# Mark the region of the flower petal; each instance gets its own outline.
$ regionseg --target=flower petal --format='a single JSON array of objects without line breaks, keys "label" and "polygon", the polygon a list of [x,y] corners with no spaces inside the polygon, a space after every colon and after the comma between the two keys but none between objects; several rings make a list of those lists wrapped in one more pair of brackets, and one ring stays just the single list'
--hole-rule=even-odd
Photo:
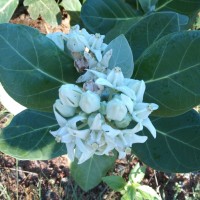
[{"label": "flower petal", "polygon": [[101,114],[99,112],[95,117],[91,126],[90,127],[91,130],[101,130],[102,129],[101,125],[102,126]]},{"label": "flower petal", "polygon": [[95,75],[96,77],[106,79],[107,76],[103,73],[93,70],[89,70],[91,69],[87,70],[88,71],[89,71]]},{"label": "flower petal", "polygon": [[115,88],[114,87],[108,80],[101,78],[99,78],[94,82],[98,85],[103,85],[111,88]]},{"label": "flower petal", "polygon": [[54,103],[53,108],[54,114],[58,123],[60,127],[64,127],[67,123],[67,120],[59,114],[56,110],[56,106]]},{"label": "flower petal", "polygon": [[142,123],[142,125],[146,127],[150,132],[155,139],[156,137],[156,130],[149,118],[145,119],[144,119]]},{"label": "flower petal", "polygon": [[74,159],[74,150],[75,144],[73,143],[68,143],[66,144],[67,152],[68,156],[71,162],[72,161],[73,163]]},{"label": "flower petal", "polygon": [[55,103],[55,106],[56,108],[63,117],[71,117],[75,114],[76,110],[76,108],[71,106],[65,105],[63,105],[61,101],[58,99],[57,99]]},{"label": "flower petal", "polygon": [[133,111],[133,108],[134,104],[130,97],[127,96],[123,94],[121,94],[121,99],[122,101],[125,105],[130,113],[134,112]]},{"label": "flower petal", "polygon": [[137,102],[142,102],[143,100],[144,93],[146,88],[145,83],[143,80],[139,82],[141,83],[140,84],[137,92],[136,95]]},{"label": "flower petal", "polygon": [[119,86],[115,88],[116,90],[120,91],[129,97],[133,100],[135,101],[136,100],[136,96],[134,91],[128,87],[126,86]]}]

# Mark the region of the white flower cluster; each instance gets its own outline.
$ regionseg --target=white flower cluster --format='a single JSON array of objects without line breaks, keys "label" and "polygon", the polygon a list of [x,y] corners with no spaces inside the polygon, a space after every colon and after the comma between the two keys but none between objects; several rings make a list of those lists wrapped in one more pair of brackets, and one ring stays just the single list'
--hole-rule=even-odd
[{"label": "white flower cluster", "polygon": [[90,34],[85,30],[87,29],[80,29],[80,25],[74,25],[70,30],[69,34],[58,33],[48,34],[47,33],[47,37],[48,37],[54,41],[57,45],[59,47],[63,50],[64,50],[64,45],[65,45],[64,41],[67,41],[67,48],[69,49],[74,60],[74,64],[78,72],[83,73],[81,72],[85,72],[77,81],[78,83],[83,82],[90,80],[94,78],[93,74],[89,71],[86,71],[86,69],[90,69],[105,73],[108,67],[109,61],[112,55],[112,50],[107,51],[105,52],[106,48],[108,45],[102,42],[104,41],[105,35],[101,35],[98,33],[94,34]]},{"label": "white flower cluster", "polygon": [[[79,26],[75,26],[64,39],[67,39],[67,47],[71,52],[75,60],[78,58],[84,59],[89,65],[86,73],[81,76],[81,81],[84,79],[84,83],[82,88],[73,84],[64,84],[59,90],[59,97],[53,106],[54,112],[60,128],[56,131],[51,131],[51,134],[55,137],[57,142],[61,142],[66,144],[68,156],[72,162],[76,156],[80,165],[94,155],[112,155],[115,149],[119,154],[119,159],[124,158],[127,154],[131,153],[131,148],[134,143],[143,143],[147,140],[147,136],[142,136],[135,134],[145,127],[150,131],[154,138],[156,137],[156,131],[148,116],[155,110],[158,109],[158,105],[151,103],[143,103],[143,97],[145,90],[145,85],[144,81],[125,78],[120,68],[116,67],[109,71],[107,69],[112,52],[103,53],[107,45],[103,43],[104,36],[97,34],[93,35],[88,33],[85,29],[79,30]],[[87,73],[87,77],[82,78]],[[74,66],[77,67],[77,62]]]}]

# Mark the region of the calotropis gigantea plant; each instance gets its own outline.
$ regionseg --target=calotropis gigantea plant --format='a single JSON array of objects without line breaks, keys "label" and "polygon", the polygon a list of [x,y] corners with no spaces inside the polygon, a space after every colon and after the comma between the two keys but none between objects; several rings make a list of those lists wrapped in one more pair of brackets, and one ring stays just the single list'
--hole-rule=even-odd
[{"label": "calotropis gigantea plant", "polygon": [[[200,76],[199,70],[200,64],[200,31],[187,30],[193,15],[200,9],[200,1],[182,1],[178,4],[174,1],[147,1],[151,4],[142,4],[142,1],[125,2],[120,0],[88,0],[82,5],[81,18],[84,24],[93,34],[89,34],[85,29],[81,29],[77,26],[71,29],[71,34],[65,35],[61,33],[46,36],[41,34],[35,29],[21,25],[0,24],[0,81],[4,88],[11,97],[28,108],[15,116],[10,125],[1,131],[0,140],[0,151],[20,159],[50,159],[68,153],[71,160],[71,174],[80,186],[85,190],[89,190],[98,184],[107,171],[111,169],[117,157],[123,158],[127,154],[133,153],[145,163],[155,169],[166,172],[188,172],[200,170],[200,115],[192,108],[200,103],[200,91],[198,83]],[[171,12],[175,10],[180,13]]]}]

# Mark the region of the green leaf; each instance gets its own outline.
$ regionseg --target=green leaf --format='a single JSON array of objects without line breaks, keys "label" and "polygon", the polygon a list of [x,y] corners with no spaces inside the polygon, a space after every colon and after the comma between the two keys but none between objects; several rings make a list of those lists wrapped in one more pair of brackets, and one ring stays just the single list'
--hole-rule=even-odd
[{"label": "green leaf", "polygon": [[129,179],[130,179],[132,183],[140,183],[143,179],[145,175],[146,167],[144,166],[140,166],[140,165],[138,162],[136,165],[131,171],[129,175]]},{"label": "green leaf", "polygon": [[200,11],[200,1],[198,0],[158,0],[158,2],[156,6],[156,11],[167,10],[169,10],[180,13],[187,15],[193,15],[195,12],[196,14],[199,9]]},{"label": "green leaf", "polygon": [[135,17],[136,15],[134,10],[127,4],[122,0],[108,0],[110,1],[104,0],[97,0],[99,1],[93,0],[88,0],[83,4],[81,12],[81,18],[87,28],[92,32],[100,33],[103,34],[107,33],[110,29],[112,29],[117,22],[126,21],[131,19]]},{"label": "green leaf", "polygon": [[14,117],[9,126],[2,130],[0,130],[0,149],[2,152],[18,159],[27,160],[45,160],[60,156],[67,153],[66,146],[63,144],[56,142],[54,137],[48,132],[51,130],[56,130],[58,127],[57,122],[53,114],[42,112],[38,112],[31,110],[27,109]]},{"label": "green leaf", "polygon": [[126,181],[120,176],[107,176],[102,178],[103,182],[105,182],[112,190],[120,192],[122,190],[123,190],[126,184]]},{"label": "green leaf", "polygon": [[39,16],[40,14],[50,25],[55,26],[56,26],[61,23],[61,19],[62,19],[61,13],[57,3],[56,4],[55,0],[24,0],[24,6],[28,6],[28,11],[32,19],[36,20]]},{"label": "green leaf", "polygon": [[0,27],[0,53],[1,57],[0,62],[0,80],[5,89],[11,97],[26,107],[46,111],[52,111],[52,106],[58,95],[58,90],[61,85],[67,82],[71,82],[74,83],[78,76],[77,72],[73,66],[73,59],[64,52],[59,49],[50,39],[43,35],[37,30],[27,26],[10,24],[2,24]]},{"label": "green leaf", "polygon": [[158,195],[154,189],[146,185],[139,185],[141,186],[137,187],[137,189],[140,193],[142,195],[143,199],[154,200],[162,200],[160,196]]},{"label": "green leaf", "polygon": [[155,3],[156,4],[158,0],[139,0],[139,2],[142,8],[145,13],[150,11],[154,11],[155,7]]},{"label": "green leaf", "polygon": [[134,144],[132,147],[133,152],[146,164],[151,167],[159,171],[169,172],[176,173],[185,173],[200,170],[200,115],[196,111],[192,110],[182,115],[177,117],[165,118],[153,118],[152,122],[155,127],[157,131],[157,136],[155,140],[145,128],[142,133],[145,135],[149,135],[148,140],[143,144]]},{"label": "green leaf", "polygon": [[131,20],[128,20],[124,22],[118,23],[112,30],[107,33],[106,38],[106,42],[110,41],[117,36],[123,33],[128,41],[133,53],[134,60],[136,61],[146,48],[152,45],[153,43],[161,38],[166,35],[171,33],[180,31],[179,15],[177,13],[169,12],[163,12],[161,13],[153,13],[149,15],[147,15],[143,17],[138,17]]},{"label": "green leaf", "polygon": [[113,166],[117,157],[116,155],[114,156],[99,156],[95,155],[85,162],[81,164],[77,164],[77,160],[74,161],[71,165],[71,173],[74,179],[79,186],[85,191],[87,191],[93,188],[99,184],[102,180],[102,177],[106,175],[106,174]]},{"label": "green leaf", "polygon": [[200,88],[198,84],[200,76],[200,58],[198,49],[200,49],[200,31],[186,31],[184,32],[171,34],[161,39],[148,48],[137,61],[135,68],[135,73],[134,77],[139,80],[142,79],[146,82],[145,101],[148,102],[153,102],[159,104],[159,109],[152,114],[159,116],[175,116],[186,112],[192,108],[200,103]]},{"label": "green leaf", "polygon": [[128,186],[127,189],[126,193],[122,196],[121,200],[139,200],[135,198],[136,196],[136,191],[134,187],[130,186]]},{"label": "green leaf", "polygon": [[65,8],[65,9],[70,16],[70,24],[73,25],[79,24],[81,23],[80,20],[80,13],[82,5],[81,4],[79,0],[62,0],[61,4],[60,5]]},{"label": "green leaf", "polygon": [[12,16],[14,12],[17,7],[18,3],[18,0],[1,0],[0,3],[0,23],[2,23],[9,22],[9,21]]},{"label": "green leaf", "polygon": [[109,68],[111,69],[114,67],[120,67],[123,73],[123,74],[126,78],[130,78],[132,76],[134,67],[133,57],[131,49],[128,43],[128,42],[124,36],[125,35],[120,35],[109,43],[105,51],[106,52],[112,49],[112,56],[109,62]]}]

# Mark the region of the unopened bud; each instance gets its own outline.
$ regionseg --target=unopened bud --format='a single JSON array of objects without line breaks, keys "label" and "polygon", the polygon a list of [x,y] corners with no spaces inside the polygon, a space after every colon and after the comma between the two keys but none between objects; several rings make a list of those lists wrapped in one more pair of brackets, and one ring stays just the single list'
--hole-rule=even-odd
[{"label": "unopened bud", "polygon": [[79,104],[80,108],[86,113],[89,114],[98,110],[99,110],[100,106],[100,97],[96,94],[90,91],[88,91],[84,93],[81,96],[81,98]]}]

